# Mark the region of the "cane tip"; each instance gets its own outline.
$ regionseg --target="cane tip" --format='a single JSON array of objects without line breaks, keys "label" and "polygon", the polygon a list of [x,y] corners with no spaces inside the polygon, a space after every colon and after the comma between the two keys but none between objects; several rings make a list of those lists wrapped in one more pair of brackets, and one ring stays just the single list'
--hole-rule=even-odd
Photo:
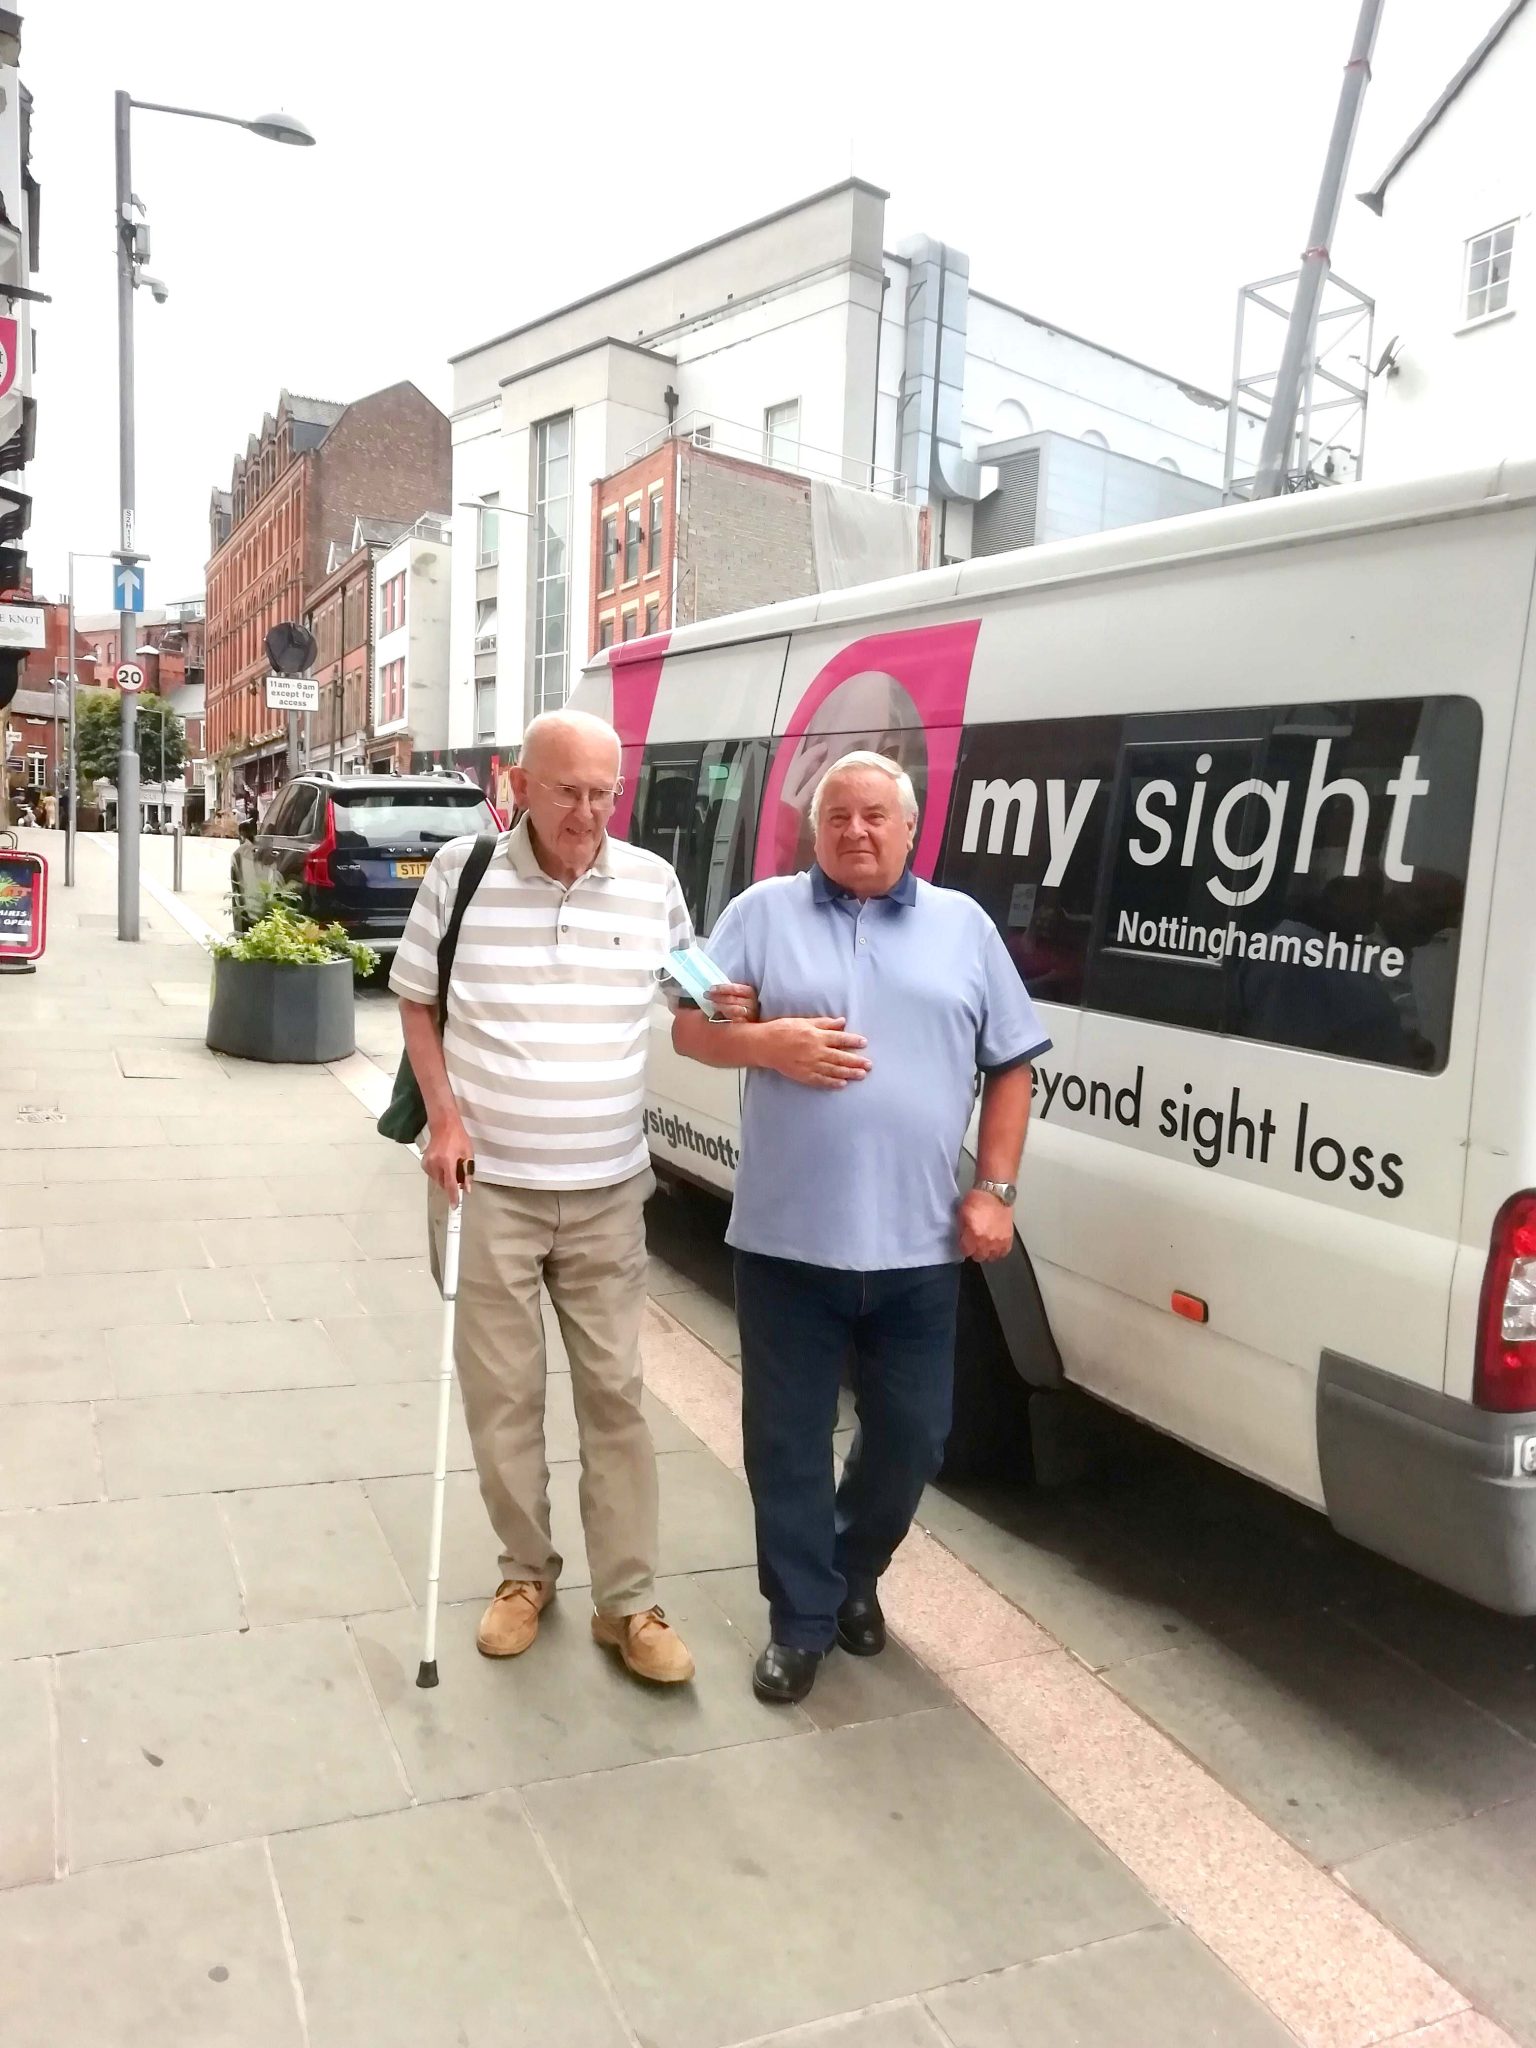
[{"label": "cane tip", "polygon": [[418,1688],[427,1689],[436,1687],[439,1682],[436,1659],[420,1663],[416,1684]]}]

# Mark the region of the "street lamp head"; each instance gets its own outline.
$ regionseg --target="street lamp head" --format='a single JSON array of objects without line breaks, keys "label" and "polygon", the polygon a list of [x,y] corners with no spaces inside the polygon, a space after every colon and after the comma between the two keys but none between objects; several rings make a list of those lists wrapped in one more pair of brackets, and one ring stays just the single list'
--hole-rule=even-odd
[{"label": "street lamp head", "polygon": [[282,112],[262,114],[245,124],[252,133],[270,141],[295,146],[314,146],[316,138],[302,122]]}]

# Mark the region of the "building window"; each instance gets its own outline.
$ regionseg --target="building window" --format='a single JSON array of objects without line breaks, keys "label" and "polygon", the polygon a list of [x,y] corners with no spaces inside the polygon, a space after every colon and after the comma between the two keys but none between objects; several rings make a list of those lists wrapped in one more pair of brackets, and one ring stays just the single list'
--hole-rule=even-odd
[{"label": "building window", "polygon": [[488,502],[481,506],[477,516],[477,567],[493,566],[499,560],[499,511],[494,503]]},{"label": "building window", "polygon": [[624,609],[621,620],[621,640],[625,642],[631,641],[636,637],[638,625],[638,612],[634,606]]},{"label": "building window", "polygon": [[659,600],[653,597],[647,600],[645,608],[645,619],[644,630],[646,637],[658,632],[660,608]]},{"label": "building window", "polygon": [[614,642],[615,621],[611,613],[600,618],[598,629],[598,651],[610,648]]},{"label": "building window", "polygon": [[405,620],[405,574],[402,572],[384,582],[382,592],[380,633],[388,633],[403,627]]},{"label": "building window", "polygon": [[663,495],[662,490],[656,490],[650,495],[648,532],[647,573],[655,573],[660,569],[662,561]]},{"label": "building window", "polygon": [[478,678],[475,687],[475,735],[477,744],[493,743],[496,736],[496,681],[494,677]]},{"label": "building window", "polygon": [[28,786],[36,791],[45,787],[47,774],[47,753],[40,749],[28,751],[26,755],[26,774]]},{"label": "building window", "polygon": [[1515,222],[1507,223],[1472,238],[1467,243],[1465,318],[1469,323],[1484,319],[1508,307]]},{"label": "building window", "polygon": [[624,516],[625,523],[624,542],[624,579],[627,584],[635,581],[639,578],[643,535],[642,510],[639,500],[626,504]]},{"label": "building window", "polygon": [[476,602],[475,650],[477,654],[495,652],[498,644],[498,607],[496,598],[484,598]]},{"label": "building window", "polygon": [[571,517],[571,414],[540,422],[536,430],[534,670],[533,715],[559,708],[567,695],[567,660],[569,620],[568,551]]},{"label": "building window", "polygon": [[615,589],[618,554],[617,514],[605,513],[601,519],[600,539],[601,569],[600,592],[610,593]]},{"label": "building window", "polygon": [[796,399],[767,407],[764,416],[764,461],[771,466],[792,467],[798,461],[800,434],[800,402]]},{"label": "building window", "polygon": [[403,658],[383,664],[380,671],[378,722],[381,727],[403,719],[405,713],[405,663]]}]

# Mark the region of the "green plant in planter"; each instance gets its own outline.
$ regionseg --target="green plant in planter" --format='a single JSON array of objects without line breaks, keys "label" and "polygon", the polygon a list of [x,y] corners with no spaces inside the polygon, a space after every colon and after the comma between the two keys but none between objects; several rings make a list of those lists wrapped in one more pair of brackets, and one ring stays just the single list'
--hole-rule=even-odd
[{"label": "green plant in planter", "polygon": [[292,888],[264,891],[261,912],[243,933],[211,944],[214,964],[206,1042],[213,1050],[243,1058],[277,1062],[319,1063],[345,1058],[355,1051],[354,979],[373,973],[378,961],[373,949],[350,938],[340,923],[323,925],[306,915]]},{"label": "green plant in planter", "polygon": [[215,959],[297,966],[323,965],[336,960],[349,960],[356,978],[365,978],[377,971],[378,954],[365,944],[352,940],[338,922],[323,926],[303,913],[294,890],[278,887],[267,890],[265,908],[244,933],[232,938],[212,942],[210,949]]}]

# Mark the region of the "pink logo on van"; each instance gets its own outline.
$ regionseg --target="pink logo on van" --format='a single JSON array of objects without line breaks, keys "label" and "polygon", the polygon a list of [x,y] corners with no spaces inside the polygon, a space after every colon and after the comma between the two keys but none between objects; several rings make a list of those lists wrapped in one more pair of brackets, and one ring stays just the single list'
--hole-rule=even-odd
[{"label": "pink logo on van", "polygon": [[768,779],[754,865],[756,879],[796,872],[810,864],[812,846],[808,804],[821,777],[839,758],[853,751],[875,751],[897,761],[911,777],[919,799],[921,821],[914,853],[914,871],[931,880],[941,844],[959,749],[965,702],[980,622],[973,621],[886,632],[856,640],[827,663],[807,687],[782,736]]},{"label": "pink logo on van", "polygon": [[612,681],[611,721],[621,741],[621,770],[625,785],[608,826],[614,837],[622,839],[628,837],[641,770],[643,754],[671,634],[662,632],[635,643],[621,643],[608,649]]}]

